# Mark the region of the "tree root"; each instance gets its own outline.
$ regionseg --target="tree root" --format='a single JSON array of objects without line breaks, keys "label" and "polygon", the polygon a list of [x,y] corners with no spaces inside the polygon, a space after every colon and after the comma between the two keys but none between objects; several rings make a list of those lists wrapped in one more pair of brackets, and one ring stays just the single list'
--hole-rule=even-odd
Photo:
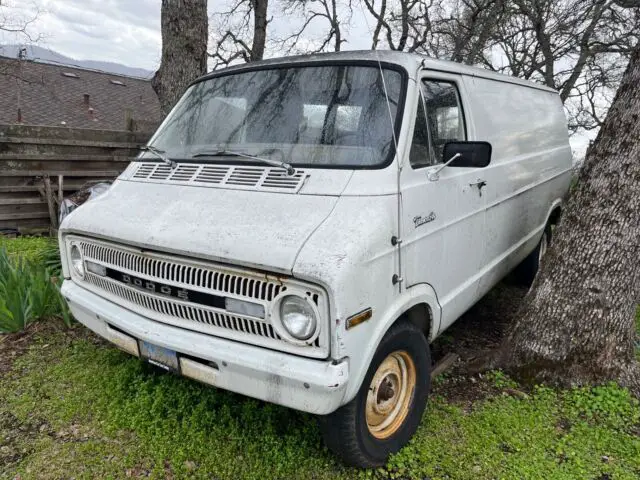
[{"label": "tree root", "polygon": [[620,385],[627,388],[636,398],[640,399],[640,363],[635,362],[623,371],[618,381]]},{"label": "tree root", "polygon": [[592,367],[586,368],[577,364],[572,364],[568,361],[562,362],[554,362],[542,360],[518,363],[513,363],[513,359],[503,347],[499,349],[483,353],[467,363],[464,369],[465,373],[473,375],[491,370],[500,369],[514,378],[526,384],[538,384],[542,383],[562,388],[601,385],[612,381],[629,390],[631,394],[640,399],[640,362],[635,362],[618,366],[614,369],[595,371]]}]

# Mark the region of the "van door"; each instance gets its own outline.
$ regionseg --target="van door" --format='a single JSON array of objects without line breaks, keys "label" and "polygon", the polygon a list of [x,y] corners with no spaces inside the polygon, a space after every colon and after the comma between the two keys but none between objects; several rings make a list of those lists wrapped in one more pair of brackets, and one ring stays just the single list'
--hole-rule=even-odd
[{"label": "van door", "polygon": [[483,254],[486,197],[481,168],[445,167],[434,180],[433,175],[447,159],[442,158],[444,144],[449,141],[473,139],[473,126],[466,122],[464,113],[465,97],[464,85],[458,75],[430,74],[421,79],[409,159],[405,159],[401,173],[402,231],[402,255],[404,283],[406,287],[426,282],[435,289],[442,309],[440,328],[444,329],[475,303]]}]

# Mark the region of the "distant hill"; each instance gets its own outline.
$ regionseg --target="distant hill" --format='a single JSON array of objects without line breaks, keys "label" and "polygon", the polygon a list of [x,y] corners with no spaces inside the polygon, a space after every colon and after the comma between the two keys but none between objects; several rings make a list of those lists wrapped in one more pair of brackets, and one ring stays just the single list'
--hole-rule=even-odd
[{"label": "distant hill", "polygon": [[[115,74],[148,79],[152,77],[155,72],[140,68],[126,66],[118,63],[89,60],[77,60],[40,46],[26,46],[28,59],[46,63],[61,64],[83,68],[107,72]],[[19,49],[23,46],[10,44],[8,45],[0,45],[0,56],[15,58],[18,56]]]}]

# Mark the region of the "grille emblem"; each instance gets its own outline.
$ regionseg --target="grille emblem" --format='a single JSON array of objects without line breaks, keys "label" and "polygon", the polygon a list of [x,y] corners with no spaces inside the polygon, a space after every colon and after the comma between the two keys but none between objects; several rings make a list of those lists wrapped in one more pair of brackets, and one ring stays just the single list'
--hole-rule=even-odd
[{"label": "grille emblem", "polygon": [[158,293],[170,297],[176,297],[185,301],[189,301],[189,291],[185,289],[177,288],[147,280],[136,277],[124,273],[120,275],[120,280],[127,285],[154,293]]}]

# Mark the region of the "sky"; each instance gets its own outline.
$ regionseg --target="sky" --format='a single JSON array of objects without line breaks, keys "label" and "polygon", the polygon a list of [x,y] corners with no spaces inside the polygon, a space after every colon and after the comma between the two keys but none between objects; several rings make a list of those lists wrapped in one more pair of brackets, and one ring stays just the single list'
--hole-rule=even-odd
[{"label": "sky", "polygon": [[[155,71],[159,66],[161,49],[160,14],[160,0],[0,0],[16,16],[31,18],[37,13],[37,19],[28,29],[33,36],[41,35],[38,45],[79,60],[87,59],[114,62]],[[349,42],[344,49],[360,49],[369,47],[370,37],[363,13],[356,8],[350,26],[345,27],[349,30]],[[269,31],[284,34],[291,21],[286,15],[275,13]],[[19,36],[0,32],[0,43],[20,43],[24,41]],[[227,0],[209,0],[209,14],[213,14],[215,9],[223,10]],[[305,40],[309,42],[321,34],[320,29],[323,25],[318,24],[315,33],[313,27]],[[275,55],[283,52],[267,52]]]},{"label": "sky", "polygon": [[[37,13],[37,19],[28,28],[32,36],[42,35],[38,45],[79,60],[86,59],[117,62],[130,66],[156,70],[159,64],[161,48],[160,17],[160,0],[8,0],[9,8],[16,17],[31,18]],[[0,43],[23,43],[19,36],[9,34],[2,34],[0,38]]]}]

